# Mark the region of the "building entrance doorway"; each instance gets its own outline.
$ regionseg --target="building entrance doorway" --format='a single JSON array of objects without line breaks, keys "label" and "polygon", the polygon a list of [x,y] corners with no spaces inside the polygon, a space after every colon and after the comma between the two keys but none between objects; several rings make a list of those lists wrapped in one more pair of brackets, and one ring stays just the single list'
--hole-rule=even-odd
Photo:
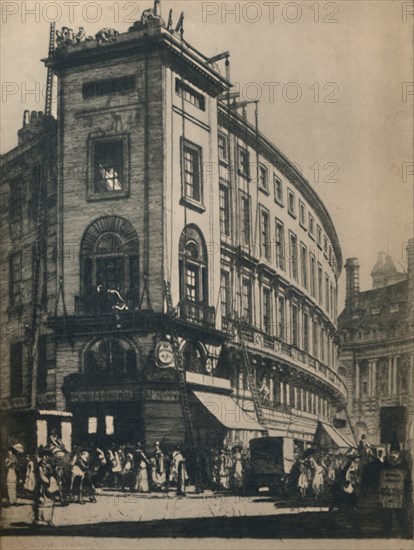
[{"label": "building entrance doorway", "polygon": [[139,441],[143,441],[144,433],[144,425],[142,411],[142,404],[135,402],[96,402],[94,403],[84,403],[73,408],[73,439],[74,445],[108,446],[114,443],[118,445],[122,445],[135,444]]}]

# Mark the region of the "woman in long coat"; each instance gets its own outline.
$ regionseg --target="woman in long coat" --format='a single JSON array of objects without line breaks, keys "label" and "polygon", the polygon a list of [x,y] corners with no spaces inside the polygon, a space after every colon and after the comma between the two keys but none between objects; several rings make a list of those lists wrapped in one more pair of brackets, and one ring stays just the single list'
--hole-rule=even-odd
[{"label": "woman in long coat", "polygon": [[34,462],[31,456],[27,455],[26,477],[25,475],[24,489],[29,492],[34,492],[35,490],[36,485],[35,472],[35,467]]},{"label": "woman in long coat", "polygon": [[6,483],[8,498],[9,505],[15,505],[17,502],[17,475],[16,471],[18,466],[18,462],[17,460],[16,453],[13,448],[10,448],[7,453],[7,456],[5,460],[6,478]]},{"label": "woman in long coat", "polygon": [[138,443],[137,448],[135,452],[135,462],[137,470],[136,477],[135,490],[139,492],[145,493],[149,492],[148,471],[148,467],[151,465],[144,452],[140,443]]}]

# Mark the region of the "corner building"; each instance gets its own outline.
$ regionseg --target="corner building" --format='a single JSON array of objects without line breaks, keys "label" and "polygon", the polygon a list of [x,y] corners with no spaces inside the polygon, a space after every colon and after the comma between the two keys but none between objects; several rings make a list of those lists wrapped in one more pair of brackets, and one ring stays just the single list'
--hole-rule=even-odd
[{"label": "corner building", "polygon": [[[414,438],[414,394],[414,238],[404,244],[404,256],[407,260],[407,269],[385,252],[379,252],[378,260],[372,270],[372,289],[361,291],[359,283],[359,264],[357,258],[349,258],[345,264],[347,280],[345,307],[339,317],[339,333],[341,341],[340,371],[347,385],[349,393],[349,414],[357,440],[364,433],[373,445],[386,447],[397,440],[404,450],[411,450]],[[350,435],[344,429],[345,437]]]},{"label": "corner building", "polygon": [[[247,440],[264,432],[258,423],[234,320],[238,318],[262,404],[267,432],[303,446],[312,444],[319,422],[339,441],[331,421],[346,402],[346,388],[337,373],[337,283],[343,262],[336,232],[326,208],[309,184],[285,156],[221,96],[232,88],[217,66],[167,27],[161,17],[153,13],[110,41],[90,40],[60,47],[45,61],[58,77],[59,86],[57,143],[52,144],[53,200],[46,215],[56,221],[46,244],[49,251],[41,330],[44,342],[35,371],[23,353],[15,355],[13,345],[25,346],[24,315],[9,308],[15,294],[22,309],[30,308],[30,297],[15,289],[25,272],[29,283],[31,263],[23,252],[19,266],[11,260],[23,243],[9,238],[6,245],[9,273],[2,290],[2,317],[8,324],[10,351],[2,356],[3,408],[6,421],[6,439],[21,438],[22,417],[34,428],[24,436],[39,445],[54,426],[67,444],[89,442],[150,443],[165,436],[166,444],[187,443],[173,358],[171,353],[164,281],[171,282],[172,303],[176,306],[175,326],[180,339],[197,443],[200,449]],[[21,150],[22,144],[1,159],[4,174],[2,219],[7,226],[16,182],[25,178],[26,164],[17,162],[9,182],[9,167]],[[25,148],[34,148],[34,138],[28,134]],[[23,221],[26,217],[25,196],[21,196]],[[50,130],[42,138],[51,140]]]}]

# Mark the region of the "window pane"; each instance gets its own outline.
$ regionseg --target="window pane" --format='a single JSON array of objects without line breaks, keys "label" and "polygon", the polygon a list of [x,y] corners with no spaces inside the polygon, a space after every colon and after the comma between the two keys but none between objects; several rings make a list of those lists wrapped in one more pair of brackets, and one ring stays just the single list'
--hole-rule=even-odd
[{"label": "window pane", "polygon": [[230,235],[230,212],[229,193],[229,189],[224,186],[220,186],[220,226],[221,234],[228,236]]},{"label": "window pane", "polygon": [[251,323],[252,319],[252,293],[251,282],[247,279],[243,280],[242,290],[243,294],[242,295],[242,317],[246,322]]},{"label": "window pane", "polygon": [[117,140],[94,144],[95,186],[95,192],[99,193],[115,191],[122,191],[124,187],[124,153],[122,141]]},{"label": "window pane", "polygon": [[97,417],[89,417],[88,420],[88,434],[96,434],[97,432],[97,421],[98,421]]},{"label": "window pane", "polygon": [[185,279],[186,291],[185,295],[187,300],[195,302],[197,301],[197,292],[198,288],[197,273],[197,269],[190,266],[186,266],[185,275]]},{"label": "window pane", "polygon": [[284,227],[283,223],[276,219],[276,248],[277,266],[281,269],[285,270],[285,249]]},{"label": "window pane", "polygon": [[106,435],[113,435],[114,433],[114,417],[112,416],[105,416],[105,429]]},{"label": "window pane", "polygon": [[183,184],[185,196],[197,201],[201,201],[201,185],[200,162],[200,153],[196,148],[185,145],[183,147],[183,176],[184,180]]}]

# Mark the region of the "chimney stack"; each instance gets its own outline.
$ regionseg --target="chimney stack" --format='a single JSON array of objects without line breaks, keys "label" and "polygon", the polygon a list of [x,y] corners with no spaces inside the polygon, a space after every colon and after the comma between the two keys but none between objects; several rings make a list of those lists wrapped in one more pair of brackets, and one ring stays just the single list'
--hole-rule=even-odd
[{"label": "chimney stack", "polygon": [[345,265],[346,273],[346,294],[345,307],[348,309],[353,310],[355,307],[359,292],[359,269],[360,267],[357,258],[348,258]]}]

